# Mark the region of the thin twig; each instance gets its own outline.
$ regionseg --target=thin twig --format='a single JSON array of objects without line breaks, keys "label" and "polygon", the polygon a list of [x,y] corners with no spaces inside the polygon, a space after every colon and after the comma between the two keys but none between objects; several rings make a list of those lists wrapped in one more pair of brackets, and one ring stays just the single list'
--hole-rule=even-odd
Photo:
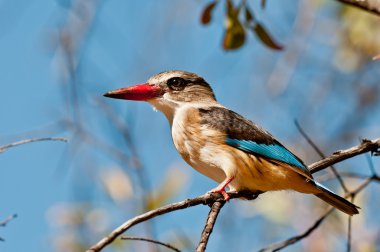
[{"label": "thin twig", "polygon": [[1,221],[0,224],[1,227],[5,227],[9,222],[16,218],[17,218],[17,214],[13,214],[13,215],[8,216],[5,220]]},{"label": "thin twig", "polygon": [[200,241],[196,250],[196,252],[204,252],[206,249],[209,238],[213,230],[216,220],[221,209],[224,205],[226,201],[218,201],[213,203],[210,209],[206,223],[202,233]]},{"label": "thin twig", "polygon": [[180,252],[180,250],[172,245],[165,243],[152,239],[140,237],[124,236],[125,237],[121,237],[121,239],[126,240],[131,240],[144,241],[149,242],[160,245],[164,246],[174,251],[179,252]]},{"label": "thin twig", "polygon": [[[1,227],[5,227],[8,223],[17,217],[17,214],[13,214],[13,215],[8,216],[5,220],[1,221],[0,224]],[[6,241],[1,237],[0,237],[0,241]]]},{"label": "thin twig", "polygon": [[368,152],[370,152],[375,155],[380,155],[380,138],[372,140],[363,139],[361,144],[351,148],[334,152],[332,155],[326,158],[312,164],[308,166],[309,169],[311,173],[314,173],[324,169],[334,164],[352,157]]},{"label": "thin twig", "polygon": [[363,190],[373,181],[374,181],[375,176],[367,178],[367,179],[360,185],[354,190],[350,192],[347,196],[354,197]]},{"label": "thin twig", "polygon": [[372,174],[373,175],[377,176],[377,173],[374,166],[372,159],[370,155],[367,154],[365,155],[368,163],[369,168]]},{"label": "thin twig", "polygon": [[345,4],[355,7],[359,8],[375,15],[380,16],[380,4],[378,1],[364,0],[336,0],[338,1]]},{"label": "thin twig", "polygon": [[[313,148],[318,154],[321,158],[325,159],[326,157],[324,154],[303,129],[300,125],[297,120],[294,120],[294,122],[296,126],[300,133]],[[330,167],[333,173],[337,179],[345,193],[349,192],[343,180],[340,175],[336,169],[332,164]]]},{"label": "thin twig", "polygon": [[308,236],[315,230],[316,230],[325,219],[328,216],[333,212],[334,208],[331,208],[323,214],[312,226],[303,233],[299,235],[290,238],[282,242],[275,243],[271,245],[260,250],[258,251],[260,252],[273,251],[278,251],[282,249],[299,241]]},{"label": "thin twig", "polygon": [[47,137],[45,138],[41,138],[27,139],[15,142],[4,146],[0,147],[0,153],[3,152],[8,149],[12,147],[14,147],[25,144],[34,142],[43,141],[61,141],[65,142],[69,141],[65,138],[61,137]]}]

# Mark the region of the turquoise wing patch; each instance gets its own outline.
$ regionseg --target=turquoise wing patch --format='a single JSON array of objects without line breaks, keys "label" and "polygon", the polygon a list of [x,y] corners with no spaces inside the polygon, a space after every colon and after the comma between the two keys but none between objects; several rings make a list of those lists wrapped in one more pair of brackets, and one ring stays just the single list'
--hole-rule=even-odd
[{"label": "turquoise wing patch", "polygon": [[276,160],[280,161],[285,163],[296,167],[308,173],[309,172],[306,166],[292,153],[284,147],[280,145],[275,144],[271,144],[257,143],[253,141],[246,140],[242,140],[227,138],[225,142],[229,145],[249,153],[256,154]]}]

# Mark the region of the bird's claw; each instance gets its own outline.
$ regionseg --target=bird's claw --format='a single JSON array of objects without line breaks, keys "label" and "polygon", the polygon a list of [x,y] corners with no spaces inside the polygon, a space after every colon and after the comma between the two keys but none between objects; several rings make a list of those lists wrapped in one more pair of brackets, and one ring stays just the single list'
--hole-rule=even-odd
[{"label": "bird's claw", "polygon": [[226,191],[225,192],[225,188],[233,179],[233,177],[228,177],[223,181],[215,188],[208,192],[213,193],[219,193],[223,196],[225,201],[229,201],[230,197]]},{"label": "bird's claw", "polygon": [[221,189],[217,188],[216,188],[211,190],[210,189],[209,193],[218,193],[222,195],[225,201],[229,201],[230,197],[227,192],[226,192],[224,188]]}]

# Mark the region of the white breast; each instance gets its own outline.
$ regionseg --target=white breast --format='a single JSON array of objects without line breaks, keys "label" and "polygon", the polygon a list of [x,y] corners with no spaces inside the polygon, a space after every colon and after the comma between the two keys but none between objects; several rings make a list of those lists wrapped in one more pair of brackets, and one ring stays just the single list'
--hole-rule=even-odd
[{"label": "white breast", "polygon": [[216,150],[212,151],[210,147],[210,142],[214,133],[204,127],[199,127],[201,126],[199,122],[200,119],[196,108],[192,106],[183,106],[176,110],[172,125],[172,137],[176,148],[186,162],[199,172],[219,183],[223,181],[225,177],[224,171],[215,162],[211,161],[216,159],[210,157],[216,155]]}]

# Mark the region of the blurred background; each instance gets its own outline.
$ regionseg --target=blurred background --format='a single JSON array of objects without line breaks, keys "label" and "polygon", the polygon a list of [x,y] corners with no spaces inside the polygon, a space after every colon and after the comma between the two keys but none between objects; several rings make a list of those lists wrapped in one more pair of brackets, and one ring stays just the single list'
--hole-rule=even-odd
[{"label": "blurred background", "polygon": [[[172,69],[186,70],[203,76],[213,87],[219,101],[267,129],[308,164],[320,160],[319,156],[297,129],[293,120],[298,121],[317,146],[327,155],[338,149],[343,149],[359,144],[362,138],[374,139],[380,137],[380,62],[371,59],[380,52],[380,17],[335,1],[210,1],[192,0],[130,1],[62,0],[40,1],[2,0],[0,4],[0,115],[0,146],[24,139],[44,137],[66,137],[68,142],[45,141],[19,146],[0,153],[0,221],[13,214],[19,215],[5,227],[0,227],[0,251],[83,251],[127,219],[165,204],[200,195],[216,186],[215,182],[197,173],[182,160],[172,144],[169,126],[164,116],[153,111],[149,104],[108,99],[101,95],[112,89],[143,82],[156,73]],[[231,201],[222,210],[208,246],[208,251],[256,251],[270,244],[303,232],[325,212],[328,206],[315,197],[288,192],[273,192],[262,195],[255,201]],[[208,206],[198,206],[159,217],[132,228],[126,234],[153,238],[170,243],[184,251],[194,251],[209,210]],[[352,219],[352,251],[378,251],[380,247],[379,184],[371,183],[354,198],[362,213]],[[306,239],[290,247],[285,251],[342,251],[346,249],[348,217],[335,211],[318,229]],[[370,177],[380,166],[379,158],[362,155],[336,165],[349,191],[363,183],[364,178],[352,178],[352,173]],[[118,240],[104,251],[168,251],[143,242]],[[342,195],[346,192],[327,168],[316,174],[315,178]]]}]

